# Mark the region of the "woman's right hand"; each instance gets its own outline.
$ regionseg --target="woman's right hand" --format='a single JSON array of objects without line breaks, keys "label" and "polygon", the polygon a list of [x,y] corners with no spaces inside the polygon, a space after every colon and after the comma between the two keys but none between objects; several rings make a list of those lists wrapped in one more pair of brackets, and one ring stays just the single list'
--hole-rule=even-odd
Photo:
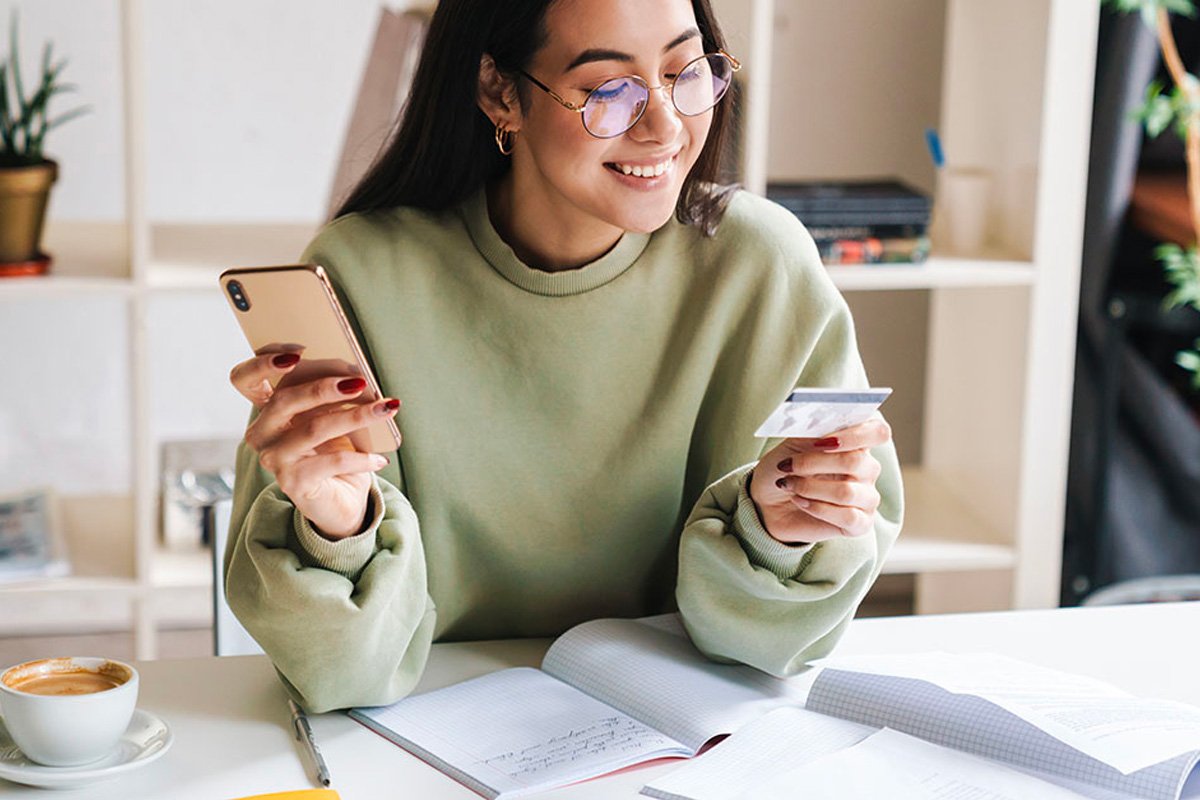
[{"label": "woman's right hand", "polygon": [[229,376],[234,387],[261,411],[247,428],[244,440],[258,455],[260,465],[273,474],[281,490],[326,539],[338,540],[361,532],[367,513],[372,474],[389,463],[382,455],[357,452],[347,435],[380,419],[394,416],[401,402],[387,398],[346,410],[340,406],[364,392],[367,382],[361,377],[322,378],[272,391],[272,379],[292,371],[300,361],[299,353],[270,353],[236,364]]}]

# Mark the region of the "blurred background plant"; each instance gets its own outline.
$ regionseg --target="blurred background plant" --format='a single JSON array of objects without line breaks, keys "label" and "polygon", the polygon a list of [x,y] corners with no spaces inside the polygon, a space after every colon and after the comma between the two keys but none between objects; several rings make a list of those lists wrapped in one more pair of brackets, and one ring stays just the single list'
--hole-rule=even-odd
[{"label": "blurred background plant", "polygon": [[[1163,243],[1156,248],[1155,255],[1163,267],[1167,281],[1174,287],[1164,300],[1166,307],[1190,306],[1200,312],[1200,252],[1196,249],[1200,238],[1200,79],[1188,72],[1181,57],[1170,23],[1171,13],[1195,18],[1196,10],[1193,0],[1101,0],[1118,11],[1126,13],[1140,13],[1147,26],[1154,30],[1171,80],[1170,88],[1157,80],[1148,84],[1144,104],[1132,114],[1144,127],[1149,136],[1156,137],[1171,128],[1185,143],[1188,194],[1194,239],[1190,246],[1184,247],[1174,243]],[[1200,338],[1191,349],[1178,352],[1175,363],[1192,373],[1192,387],[1200,391]]]},{"label": "blurred background plant", "polygon": [[46,135],[52,130],[89,111],[88,107],[80,107],[51,118],[49,114],[49,105],[57,95],[72,92],[77,87],[60,81],[60,77],[67,64],[66,58],[53,63],[52,43],[48,42],[44,45],[40,77],[31,94],[26,95],[21,75],[18,41],[18,20],[15,10],[12,15],[10,29],[10,46],[7,59],[0,63],[0,168],[16,168],[41,164],[46,160],[43,151]]}]

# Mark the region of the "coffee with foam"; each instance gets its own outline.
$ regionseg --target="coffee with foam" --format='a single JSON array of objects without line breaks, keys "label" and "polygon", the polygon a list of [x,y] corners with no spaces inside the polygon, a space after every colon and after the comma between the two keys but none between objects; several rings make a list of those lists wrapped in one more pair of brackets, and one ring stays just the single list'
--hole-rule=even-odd
[{"label": "coffee with foam", "polygon": [[39,695],[77,695],[90,694],[116,688],[129,680],[131,673],[122,665],[110,661],[101,663],[94,669],[83,668],[72,659],[45,659],[21,665],[4,673],[3,680],[5,685],[16,691]]}]

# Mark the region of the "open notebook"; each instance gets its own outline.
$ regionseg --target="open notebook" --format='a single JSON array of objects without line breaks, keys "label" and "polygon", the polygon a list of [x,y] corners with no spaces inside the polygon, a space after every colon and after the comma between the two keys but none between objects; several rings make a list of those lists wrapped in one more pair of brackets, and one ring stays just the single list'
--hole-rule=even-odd
[{"label": "open notebook", "polygon": [[984,800],[1004,798],[1143,798],[1165,800],[1197,797],[1189,783],[1200,760],[1200,708],[1168,701],[1139,698],[1090,678],[1062,673],[1004,657],[979,654],[928,653],[899,656],[848,657],[827,660],[813,685],[805,708],[778,709],[745,726],[714,750],[644,788],[641,793],[664,800],[770,800],[803,788],[806,800],[888,797],[892,800],[961,797]]},{"label": "open notebook", "polygon": [[602,619],[584,623],[563,634],[547,652],[540,669],[512,668],[424,694],[413,696],[387,707],[352,709],[350,716],[488,798],[516,797],[582,780],[664,756],[691,757],[713,738],[733,731],[774,708],[802,703],[804,693],[798,686],[745,666],[712,663],[696,650],[674,614],[637,620]]}]

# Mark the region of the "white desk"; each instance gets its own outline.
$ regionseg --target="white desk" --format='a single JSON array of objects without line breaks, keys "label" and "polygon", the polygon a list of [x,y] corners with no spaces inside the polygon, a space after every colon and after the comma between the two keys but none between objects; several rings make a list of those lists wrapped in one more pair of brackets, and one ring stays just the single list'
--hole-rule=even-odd
[{"label": "white desk", "polygon": [[[141,705],[167,719],[176,736],[172,750],[154,764],[112,782],[53,794],[0,781],[0,798],[87,798],[91,800],[217,800],[315,785],[291,736],[285,696],[265,656],[146,662],[138,665],[142,676]],[[1054,668],[1096,676],[1143,696],[1168,698],[1200,705],[1200,683],[1196,668],[1200,661],[1200,603],[855,620],[839,648],[840,653],[947,651],[995,651]],[[335,787],[344,800],[478,798],[471,792],[339,713],[313,717],[314,732],[330,768]],[[420,690],[430,689],[509,666],[539,664],[546,640],[436,645]],[[642,785],[677,765],[675,761],[636,769],[542,795],[546,798],[634,798]]]}]

